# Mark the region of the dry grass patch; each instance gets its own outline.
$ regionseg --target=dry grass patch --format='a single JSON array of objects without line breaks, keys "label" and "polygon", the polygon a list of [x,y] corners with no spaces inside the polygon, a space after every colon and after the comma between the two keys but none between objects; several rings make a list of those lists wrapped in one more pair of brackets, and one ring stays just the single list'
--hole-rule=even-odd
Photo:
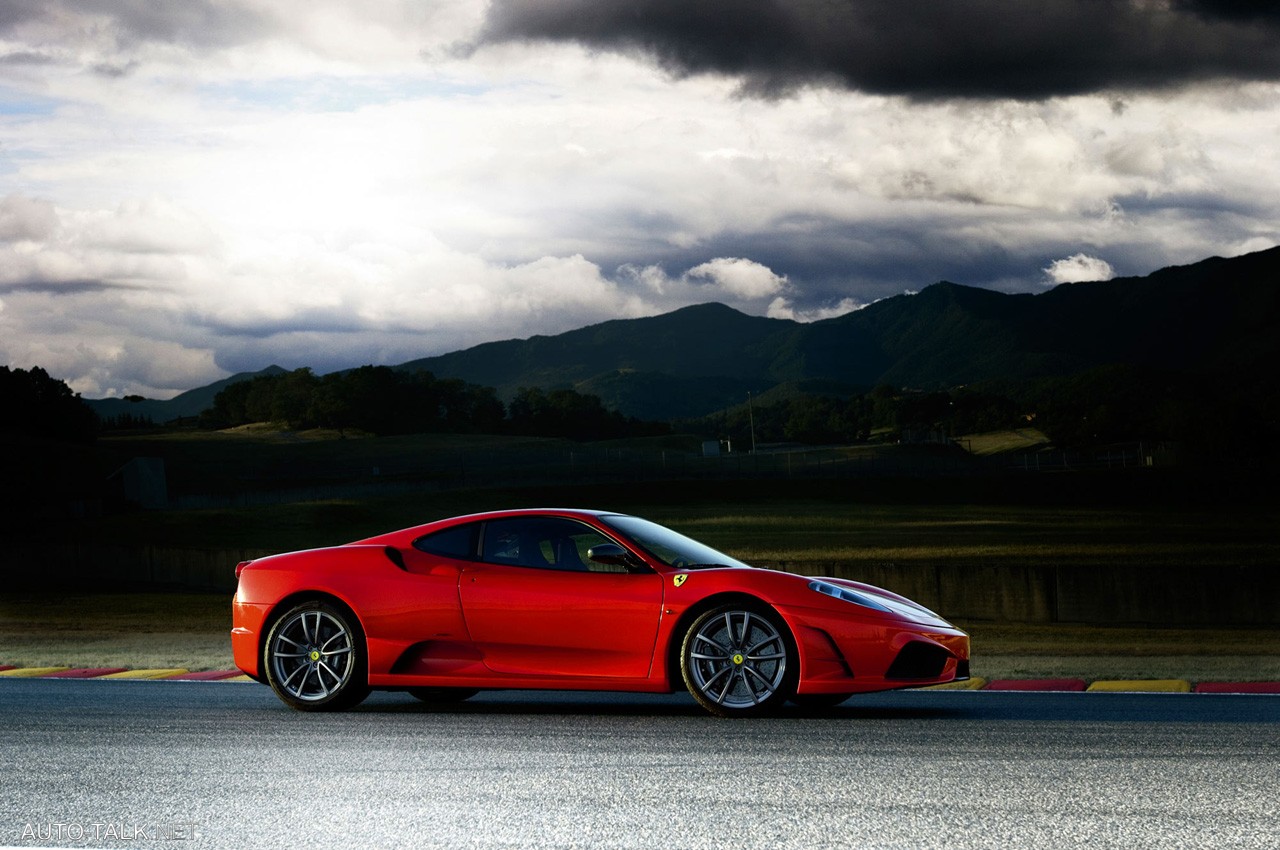
[{"label": "dry grass patch", "polygon": [[230,642],[230,597],[221,595],[152,593],[75,595],[48,592],[6,595],[0,602],[0,663],[19,666],[124,667],[183,667],[191,670],[230,669],[232,665]]},{"label": "dry grass patch", "polygon": [[1037,429],[1033,428],[1020,429],[967,435],[957,438],[957,442],[975,455],[984,456],[1039,448],[1050,445],[1050,439]]},{"label": "dry grass patch", "polygon": [[1194,681],[1280,681],[1280,629],[1184,629],[1129,627],[1104,627],[1068,624],[1040,625],[1006,624],[961,624],[972,635],[973,673],[988,678],[1161,679],[1173,678]]}]

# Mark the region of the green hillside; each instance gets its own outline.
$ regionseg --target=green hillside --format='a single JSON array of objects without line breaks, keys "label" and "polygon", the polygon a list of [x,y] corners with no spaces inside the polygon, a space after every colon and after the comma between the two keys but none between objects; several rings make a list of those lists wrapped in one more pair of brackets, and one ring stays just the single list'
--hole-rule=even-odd
[{"label": "green hillside", "polygon": [[494,343],[402,365],[490,386],[506,397],[522,386],[571,387],[600,396],[609,407],[646,420],[705,415],[784,383],[820,380],[839,386],[866,387],[881,384],[931,390],[981,382],[1068,376],[1105,366],[1120,365],[1230,378],[1257,373],[1280,359],[1280,346],[1271,330],[1280,320],[1280,252],[1279,248],[1231,259],[1212,258],[1190,266],[1167,268],[1146,277],[1060,285],[1039,295],[1002,293],[942,281],[915,294],[890,298],[844,316],[807,324],[744,315],[720,304],[699,305],[652,318],[612,321],[560,335]]},{"label": "green hillside", "polygon": [[[486,343],[452,353],[410,361],[397,367],[493,388],[508,402],[520,388],[571,389],[598,396],[609,409],[644,420],[695,418],[741,403],[749,392],[757,397],[780,385],[867,388],[880,384],[932,391],[985,382],[1019,382],[1071,376],[1106,367],[1125,367],[1244,387],[1243,392],[1267,393],[1275,389],[1274,362],[1280,362],[1280,339],[1272,330],[1280,324],[1280,247],[1231,259],[1216,258],[1139,277],[1060,285],[1039,294],[1008,294],[941,281],[916,294],[890,298],[842,316],[809,324],[746,315],[721,304],[696,305],[655,317],[613,320],[557,335]],[[275,366],[262,372],[241,374],[166,401],[105,399],[89,402],[104,419],[126,414],[160,423],[201,413],[224,386],[259,375],[279,373]]]}]

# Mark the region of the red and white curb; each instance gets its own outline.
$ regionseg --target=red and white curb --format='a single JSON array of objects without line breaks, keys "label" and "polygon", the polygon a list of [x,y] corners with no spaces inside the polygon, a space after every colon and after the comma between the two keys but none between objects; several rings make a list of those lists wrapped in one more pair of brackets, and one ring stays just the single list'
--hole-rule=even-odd
[{"label": "red and white curb", "polygon": [[[965,681],[935,686],[931,689],[1034,692],[1193,693],[1230,694],[1280,694],[1280,682],[1228,682],[1216,681],[1198,682],[1182,679],[1090,680],[1075,678],[1015,679],[990,679],[975,677]],[[136,669],[114,668],[28,667],[0,665],[0,678],[83,679],[118,679],[188,681],[249,682],[255,681],[238,670],[191,671],[184,668],[154,668]]]},{"label": "red and white curb", "polygon": [[142,669],[108,668],[34,667],[19,667],[8,665],[0,665],[0,678],[114,679],[208,681],[254,681],[239,670],[191,671],[185,668],[146,668]]}]

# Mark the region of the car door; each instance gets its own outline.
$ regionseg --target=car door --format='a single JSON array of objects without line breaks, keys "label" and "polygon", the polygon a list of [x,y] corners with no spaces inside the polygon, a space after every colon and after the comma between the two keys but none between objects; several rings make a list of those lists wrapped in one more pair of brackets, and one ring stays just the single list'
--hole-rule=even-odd
[{"label": "car door", "polygon": [[488,521],[484,526],[480,562],[467,565],[460,578],[459,592],[467,630],[489,669],[501,673],[540,677],[587,677],[642,678],[649,674],[662,606],[663,581],[655,572],[631,573],[588,562],[587,549],[610,540],[590,526],[572,519],[551,517],[519,517]]}]

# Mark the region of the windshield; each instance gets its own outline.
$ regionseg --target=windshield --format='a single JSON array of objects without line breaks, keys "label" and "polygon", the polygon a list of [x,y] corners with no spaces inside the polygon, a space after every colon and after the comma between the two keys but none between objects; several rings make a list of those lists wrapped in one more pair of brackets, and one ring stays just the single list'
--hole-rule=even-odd
[{"label": "windshield", "polygon": [[719,565],[734,567],[748,567],[748,565],[710,547],[663,526],[640,518],[622,515],[611,515],[600,519],[623,534],[666,565],[678,568]]}]

